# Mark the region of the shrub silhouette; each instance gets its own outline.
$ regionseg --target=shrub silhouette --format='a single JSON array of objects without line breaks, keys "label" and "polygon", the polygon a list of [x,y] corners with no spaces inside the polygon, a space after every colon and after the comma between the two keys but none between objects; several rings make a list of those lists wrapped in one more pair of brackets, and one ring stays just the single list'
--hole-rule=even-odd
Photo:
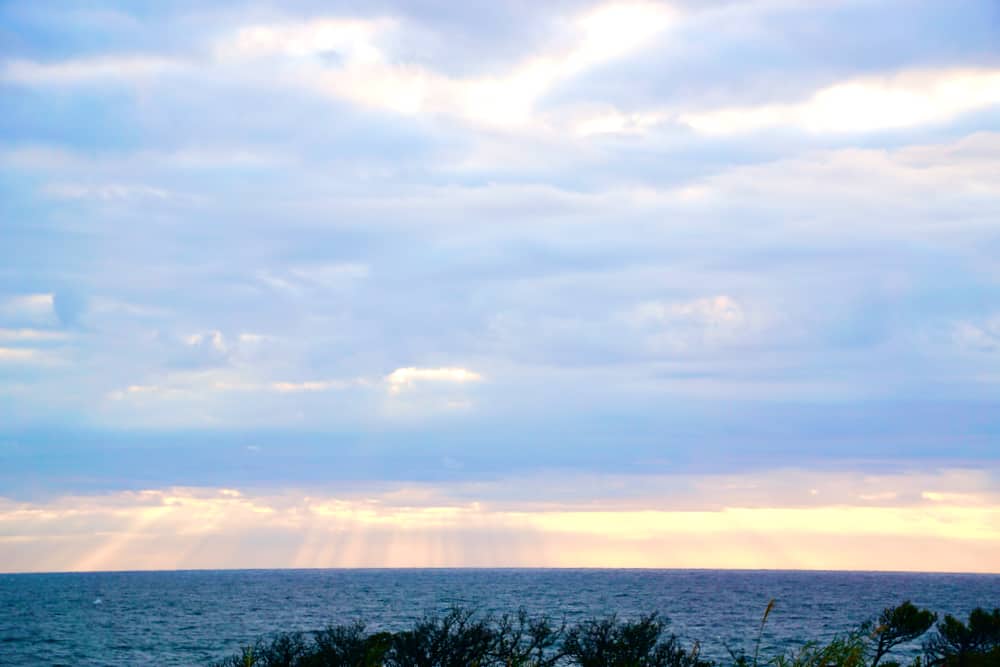
[{"label": "shrub silhouette", "polygon": [[889,607],[883,610],[878,619],[874,631],[875,646],[871,667],[877,667],[881,660],[895,647],[915,640],[927,632],[937,619],[937,615],[926,609],[919,609],[908,600],[895,607]]},{"label": "shrub silhouette", "polygon": [[[362,622],[328,627],[317,632],[280,634],[241,649],[238,653],[215,663],[215,667],[712,667],[717,664],[700,658],[698,644],[688,651],[674,634],[666,635],[667,620],[654,612],[631,621],[612,616],[587,620],[568,628],[565,623],[557,625],[548,617],[531,617],[523,610],[496,618],[454,608],[442,616],[424,618],[407,631],[369,633]],[[798,649],[769,657],[760,655],[762,633],[775,604],[772,599],[759,623],[753,654],[730,652],[731,660],[717,666],[750,667],[901,667],[900,663],[885,658],[894,648],[918,638],[932,626],[937,615],[906,602],[883,610],[875,623],[865,623],[855,632],[837,636],[827,644],[810,642]],[[924,643],[924,657],[914,659],[910,667],[1000,667],[1000,609],[989,611],[977,607],[965,623],[949,615],[937,624],[935,633]]]},{"label": "shrub silhouette", "polygon": [[665,640],[661,639],[665,629],[665,621],[655,612],[634,622],[620,621],[615,615],[604,619],[593,619],[571,629],[567,634],[562,651],[581,667],[700,667],[711,664],[697,659],[697,647],[689,653],[683,650],[676,636],[672,635]]},{"label": "shrub silhouette", "polygon": [[940,665],[950,667],[976,667],[1000,664],[1000,607],[990,612],[982,608],[976,608],[970,614],[967,625],[950,615],[946,615],[943,621],[937,624],[937,632],[925,645],[928,666]]},{"label": "shrub silhouette", "polygon": [[267,667],[296,667],[301,664],[301,659],[308,654],[308,647],[301,633],[288,633],[277,636],[268,644],[261,646],[256,652],[259,656],[259,663]]},{"label": "shrub silhouette", "polygon": [[515,616],[505,615],[498,620],[494,649],[494,655],[498,663],[506,667],[554,667],[562,662],[563,654],[560,645],[565,632],[565,623],[556,628],[549,617],[531,618],[522,607]]},{"label": "shrub silhouette", "polygon": [[311,653],[290,667],[381,667],[386,653],[390,645],[392,634],[386,633],[366,634],[364,624],[359,621],[349,625],[331,626],[314,634],[314,647]]},{"label": "shrub silhouette", "polygon": [[864,633],[858,632],[835,638],[827,646],[808,642],[804,647],[784,655],[779,655],[768,663],[778,667],[865,667],[867,663],[867,648],[866,637]]},{"label": "shrub silhouette", "polygon": [[496,633],[486,619],[476,619],[472,610],[452,609],[445,617],[424,619],[411,630],[394,634],[384,663],[391,667],[482,667],[487,665],[495,644]]},{"label": "shrub silhouette", "polygon": [[242,648],[239,654],[230,657],[216,664],[219,667],[297,667],[303,664],[302,660],[309,654],[309,647],[301,633],[285,633],[277,636],[269,642],[258,641],[256,644]]}]

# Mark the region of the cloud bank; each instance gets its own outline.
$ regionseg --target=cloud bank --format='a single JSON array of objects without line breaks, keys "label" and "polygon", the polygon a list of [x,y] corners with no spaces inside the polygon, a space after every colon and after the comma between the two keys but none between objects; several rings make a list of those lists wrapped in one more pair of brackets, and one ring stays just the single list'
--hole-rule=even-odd
[{"label": "cloud bank", "polygon": [[[1000,16],[993,2],[741,2],[491,3],[434,8],[420,3],[249,5],[136,7],[111,0],[87,8],[6,2],[0,16],[11,37],[0,50],[0,478],[0,569],[219,566],[212,553],[237,555],[240,535],[282,535],[261,562],[271,565],[404,564],[686,564],[691,553],[743,552],[745,559],[717,565],[998,570],[994,533],[1000,427],[1000,73]],[[601,500],[602,488],[656,478],[754,480],[780,469],[818,491],[885,474],[935,480],[954,470],[981,470],[972,492],[957,483],[906,491],[875,485],[859,496],[800,508],[790,496],[712,504],[707,490],[688,512],[653,494],[623,506]],[[440,513],[364,505],[390,488],[475,489],[439,505]],[[322,526],[322,504],[344,508],[342,540]],[[880,554],[879,562],[830,558],[833,552]],[[508,560],[493,556],[505,540],[524,548]],[[773,544],[801,542],[799,554],[775,552]],[[75,502],[94,508],[65,523]],[[204,516],[211,531],[191,537]]]}]

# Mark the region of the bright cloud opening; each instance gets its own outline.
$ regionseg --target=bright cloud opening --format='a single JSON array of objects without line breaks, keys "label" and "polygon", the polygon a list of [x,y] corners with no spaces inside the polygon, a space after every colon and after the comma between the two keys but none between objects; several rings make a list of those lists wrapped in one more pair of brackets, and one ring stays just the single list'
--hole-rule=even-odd
[{"label": "bright cloud opening", "polygon": [[765,129],[787,127],[818,133],[837,133],[860,132],[905,128],[948,121],[962,114],[991,107],[1000,104],[1000,70],[947,70],[907,71],[893,76],[865,77],[836,84],[818,91],[808,101],[792,104],[778,104],[684,113],[678,117],[681,122],[704,134],[717,135],[744,133]]},{"label": "bright cloud opening", "polygon": [[483,379],[479,373],[459,367],[423,368],[411,367],[397,368],[385,378],[392,393],[398,393],[421,382],[462,384],[472,382],[477,382]]},{"label": "bright cloud opening", "polygon": [[505,127],[527,124],[534,112],[537,101],[557,83],[595,66],[640,49],[672,24],[676,12],[661,3],[604,4],[570,21],[573,45],[563,50],[531,56],[495,75],[458,79],[419,65],[393,62],[385,35],[400,28],[394,21],[324,19],[291,25],[254,26],[241,29],[235,37],[220,42],[215,51],[224,60],[277,55],[296,58],[334,52],[341,60],[333,65],[312,61],[290,70],[299,85],[369,106],[403,114],[438,113],[458,117],[474,123]]}]

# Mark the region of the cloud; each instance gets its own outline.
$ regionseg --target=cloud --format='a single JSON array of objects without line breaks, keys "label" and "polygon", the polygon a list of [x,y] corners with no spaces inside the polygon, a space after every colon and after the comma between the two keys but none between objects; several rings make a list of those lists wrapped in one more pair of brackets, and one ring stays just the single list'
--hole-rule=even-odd
[{"label": "cloud", "polygon": [[53,293],[37,293],[12,296],[5,298],[0,297],[0,324],[20,324],[27,323],[39,325],[51,324],[55,323],[54,298]]},{"label": "cloud", "polygon": [[64,341],[70,337],[66,332],[23,328],[21,329],[6,329],[0,328],[0,342],[49,342]]},{"label": "cloud", "polygon": [[335,290],[349,288],[359,281],[370,277],[371,271],[370,266],[364,263],[356,262],[343,262],[339,263],[316,264],[293,266],[287,272],[286,279],[273,277],[264,278],[277,288],[296,291],[302,288],[307,288],[327,290]]},{"label": "cloud", "polygon": [[472,382],[480,382],[483,378],[479,373],[460,367],[422,368],[412,367],[403,367],[395,370],[385,378],[391,393],[399,393],[418,384],[426,382],[432,383],[461,384]]},{"label": "cloud", "polygon": [[0,347],[0,363],[31,363],[40,361],[44,359],[44,353],[38,350],[29,348],[16,348]]},{"label": "cloud", "polygon": [[675,13],[662,3],[643,2],[603,4],[571,19],[569,46],[527,58],[497,75],[458,79],[416,64],[395,62],[383,44],[398,24],[388,19],[360,20],[321,19],[305,23],[246,27],[218,44],[215,51],[225,60],[277,55],[295,58],[331,53],[337,56],[333,64],[314,59],[293,64],[286,71],[299,86],[366,106],[406,115],[442,114],[489,126],[509,127],[527,124],[533,117],[538,102],[556,83],[642,47],[671,24]]},{"label": "cloud", "polygon": [[232,348],[221,331],[212,331],[195,333],[182,337],[179,341],[170,343],[171,350],[170,363],[177,368],[204,368],[227,365],[231,360]]},{"label": "cloud", "polygon": [[313,392],[321,392],[333,390],[341,390],[360,385],[366,384],[365,380],[327,380],[315,381],[289,382],[285,381],[272,383],[268,386],[275,391],[282,393]]},{"label": "cloud", "polygon": [[108,396],[113,400],[122,400],[129,397],[152,395],[167,396],[176,395],[180,395],[184,392],[176,388],[167,388],[156,385],[130,385],[123,390],[113,392]]},{"label": "cloud", "polygon": [[652,350],[664,352],[689,352],[701,348],[736,343],[747,343],[757,336],[763,327],[762,322],[752,320],[738,300],[726,294],[687,301],[674,302],[652,301],[641,303],[633,308],[626,316],[628,322],[643,333],[647,344]]},{"label": "cloud", "polygon": [[320,55],[334,55],[342,60],[357,63],[375,64],[383,61],[383,54],[376,42],[381,36],[397,27],[397,22],[391,19],[376,19],[372,20],[322,18],[306,22],[292,22],[242,27],[231,37],[217,44],[216,55],[221,60],[283,56],[299,58]]},{"label": "cloud", "polygon": [[261,379],[259,370],[242,367],[234,370],[216,368],[187,370],[165,374],[157,384],[133,384],[109,393],[108,398],[115,401],[152,398],[174,400],[198,401],[233,393],[239,394],[256,393],[273,393],[291,395],[303,393],[319,393],[333,391],[342,391],[369,386],[372,382],[365,378],[313,380],[295,381]]},{"label": "cloud", "polygon": [[180,71],[184,68],[184,63],[171,59],[146,55],[117,55],[52,62],[38,62],[27,60],[7,60],[0,71],[0,79],[23,85],[72,85],[102,82],[127,82],[152,79]]},{"label": "cloud", "polygon": [[[487,489],[438,486],[384,485],[379,491],[348,489],[334,496],[310,491],[274,491],[225,488],[164,488],[120,493],[65,496],[34,502],[0,501],[0,521],[6,537],[0,540],[0,557],[9,571],[25,571],[294,566],[303,567],[551,566],[680,567],[704,566],[707,552],[712,567],[782,567],[786,568],[945,571],[992,571],[1000,539],[997,496],[977,490],[952,493],[953,483],[976,473],[958,471],[935,479],[898,475],[881,479],[882,484],[928,489],[902,501],[821,501],[801,490],[808,504],[799,506],[722,504],[713,495],[727,480],[719,479],[697,492],[680,511],[671,508],[672,501],[650,497],[621,506],[601,495],[607,479],[592,479],[590,498],[527,508],[522,501],[491,498]],[[652,480],[632,479],[643,490],[682,487],[682,478]],[[530,480],[507,480],[495,488],[532,488]],[[241,547],[249,535],[260,548],[248,550]],[[506,549],[486,548],[501,540]],[[785,472],[778,479],[791,480],[795,473]],[[830,548],[835,542],[852,548]],[[528,494],[538,496],[537,485]]]},{"label": "cloud", "polygon": [[[278,495],[307,483],[355,483],[375,496],[386,480],[485,482],[516,473],[526,505],[468,509],[487,492],[433,501],[496,524],[518,544],[554,545],[559,553],[632,553],[626,536],[569,535],[537,542],[512,513],[547,509],[579,524],[597,486],[641,487],[678,481],[638,479],[632,474],[692,470],[732,473],[732,478],[677,482],[704,486],[725,505],[687,504],[655,494],[601,506],[630,524],[686,530],[681,511],[699,511],[713,527],[744,516],[723,509],[853,508],[844,521],[876,516],[933,531],[915,519],[921,501],[963,492],[958,482],[880,483],[830,476],[761,480],[753,472],[777,458],[797,466],[854,466],[872,475],[904,459],[924,468],[992,466],[996,459],[997,333],[991,304],[999,297],[1000,142],[990,11],[978,5],[877,7],[872,3],[582,3],[379,6],[341,15],[319,6],[162,7],[109,21],[41,10],[10,14],[18,41],[0,62],[5,98],[0,174],[0,353],[4,356],[0,435],[0,494],[71,493],[84,488],[273,485]],[[338,563],[321,535],[298,563]],[[671,545],[652,536],[634,563],[652,562]],[[710,547],[752,553],[753,545],[710,537]],[[345,562],[380,562],[359,546]],[[990,505],[979,490],[954,506]],[[579,474],[577,482],[553,481],[555,468]],[[415,562],[438,562],[413,541]],[[436,526],[438,538],[471,527]],[[803,562],[824,563],[819,545]],[[379,540],[401,526],[383,521]],[[869,554],[880,544],[858,534]]]},{"label": "cloud", "polygon": [[666,324],[678,321],[691,321],[708,327],[721,326],[737,326],[744,321],[743,309],[736,300],[726,295],[697,299],[692,301],[667,303],[659,302],[649,302],[641,304],[635,308],[633,318],[640,323]]},{"label": "cloud", "polygon": [[948,122],[963,114],[1000,105],[1000,71],[990,69],[946,70],[904,71],[894,75],[872,76],[844,81],[819,90],[803,102],[700,111],[684,112],[678,116],[679,121],[702,133],[712,135],[736,134],[775,128],[792,128],[815,133],[850,133],[897,129]]},{"label": "cloud", "polygon": [[[961,244],[964,234],[955,237],[956,231],[989,224],[975,210],[991,210],[1000,204],[996,190],[989,184],[1000,166],[1000,135],[992,132],[978,132],[950,142],[906,145],[898,148],[870,148],[852,147],[804,151],[795,155],[724,169],[686,186],[698,188],[700,196],[689,205],[691,213],[738,208],[743,216],[761,220],[757,231],[771,235],[780,232],[786,236],[773,238],[787,245],[795,239],[809,243],[820,237],[835,245],[845,225],[864,231],[865,238],[916,239],[927,234],[949,236]],[[753,229],[724,226],[731,235],[753,233]]]},{"label": "cloud", "polygon": [[615,110],[607,110],[594,114],[585,114],[573,126],[576,133],[583,136],[587,136],[607,134],[642,135],[652,129],[670,120],[670,114],[663,112],[644,112],[622,113]]},{"label": "cloud", "polygon": [[972,351],[989,352],[1000,350],[1000,315],[996,315],[981,322],[970,322],[966,321],[955,324],[953,330],[953,337],[956,343],[961,347]]},{"label": "cloud", "polygon": [[142,185],[109,184],[101,185],[92,185],[61,183],[48,185],[44,189],[44,193],[48,196],[59,199],[94,199],[102,201],[115,201],[137,199],[166,199],[171,195],[163,189]]},{"label": "cloud", "polygon": [[[38,144],[21,146],[0,152],[0,165],[12,168],[42,172],[48,177],[57,172],[61,177],[73,177],[73,181],[57,181],[41,188],[42,193],[54,198],[124,200],[166,200],[177,198],[177,193],[152,185],[120,182],[134,177],[137,172],[151,171],[162,177],[163,173],[184,173],[191,170],[262,169],[280,166],[287,162],[287,156],[274,152],[222,145],[212,141],[213,146],[183,146],[173,150],[142,150],[134,153],[79,151],[69,147]],[[85,183],[97,175],[107,176],[109,183]],[[191,197],[182,197],[190,202]]]}]

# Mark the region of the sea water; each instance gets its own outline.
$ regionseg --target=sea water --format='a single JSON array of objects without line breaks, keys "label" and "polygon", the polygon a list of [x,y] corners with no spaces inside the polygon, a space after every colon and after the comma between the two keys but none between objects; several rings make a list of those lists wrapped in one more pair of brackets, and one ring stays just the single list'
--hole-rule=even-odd
[{"label": "sea water", "polygon": [[280,631],[308,631],[361,619],[373,630],[405,629],[422,617],[460,606],[491,615],[520,609],[570,623],[615,612],[624,619],[655,611],[669,618],[669,629],[689,645],[697,639],[706,658],[727,658],[729,649],[752,651],[764,609],[771,598],[777,601],[763,633],[762,655],[793,648],[804,640],[822,640],[852,629],[887,606],[907,600],[936,611],[966,617],[975,606],[1000,607],[1000,575],[769,571],[653,570],[436,569],[432,570],[282,570],[139,572],[0,575],[0,665],[206,665],[261,637]]}]

